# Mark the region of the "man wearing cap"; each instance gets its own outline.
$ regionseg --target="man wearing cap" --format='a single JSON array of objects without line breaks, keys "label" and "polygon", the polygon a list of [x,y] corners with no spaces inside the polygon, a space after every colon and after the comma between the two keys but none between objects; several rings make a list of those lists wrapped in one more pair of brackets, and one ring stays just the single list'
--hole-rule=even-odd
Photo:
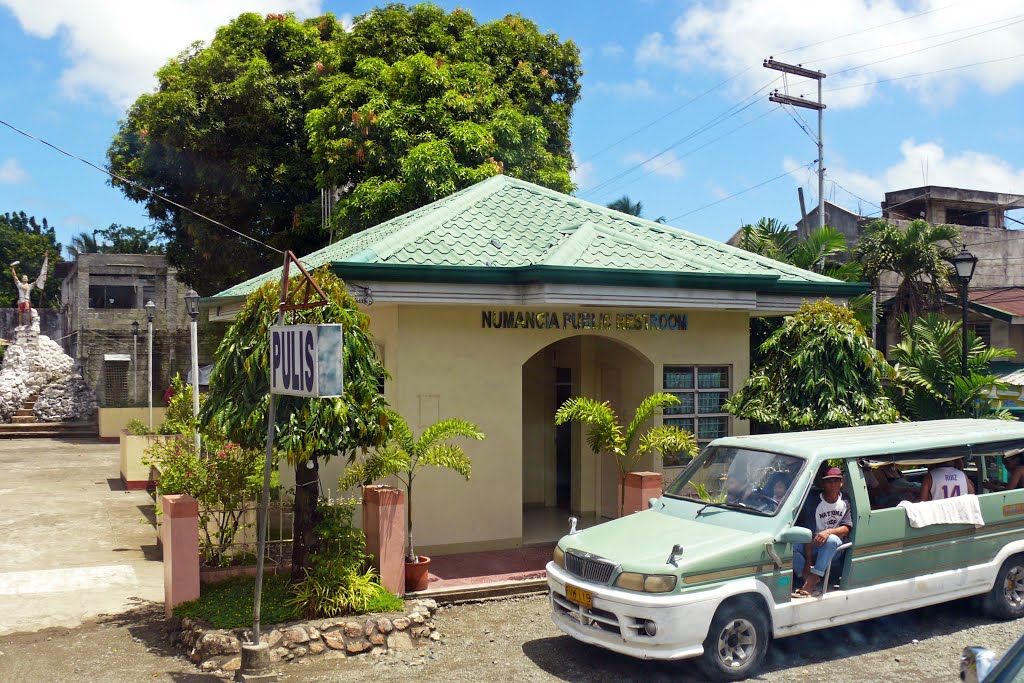
[{"label": "man wearing cap", "polygon": [[841,468],[833,467],[828,469],[821,479],[822,493],[816,497],[812,495],[804,506],[800,524],[810,529],[814,535],[811,542],[794,548],[794,575],[804,579],[804,586],[794,592],[794,597],[805,597],[819,594],[821,580],[853,526],[851,510],[848,500],[842,496],[843,474]]}]

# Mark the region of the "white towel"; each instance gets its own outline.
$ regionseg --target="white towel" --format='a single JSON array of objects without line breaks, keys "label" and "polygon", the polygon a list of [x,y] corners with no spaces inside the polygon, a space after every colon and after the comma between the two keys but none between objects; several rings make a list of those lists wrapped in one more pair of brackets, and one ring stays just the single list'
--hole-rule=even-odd
[{"label": "white towel", "polygon": [[904,509],[911,526],[915,528],[938,524],[973,524],[977,528],[985,525],[977,496],[973,494],[969,494],[950,498],[914,503],[902,501],[897,506]]}]

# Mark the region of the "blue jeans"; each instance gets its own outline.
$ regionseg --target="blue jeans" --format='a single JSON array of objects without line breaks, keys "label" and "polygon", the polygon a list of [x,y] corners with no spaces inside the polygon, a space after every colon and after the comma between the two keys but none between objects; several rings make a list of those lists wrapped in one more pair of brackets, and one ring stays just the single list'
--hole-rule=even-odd
[{"label": "blue jeans", "polygon": [[[843,553],[837,554],[837,549],[844,543],[844,539],[837,535],[830,535],[821,547],[812,547],[812,558],[814,562],[810,571],[819,577],[824,577],[826,569],[833,561],[841,559]],[[802,579],[805,564],[804,549],[804,544],[795,544],[793,562],[794,574],[797,579]]]}]

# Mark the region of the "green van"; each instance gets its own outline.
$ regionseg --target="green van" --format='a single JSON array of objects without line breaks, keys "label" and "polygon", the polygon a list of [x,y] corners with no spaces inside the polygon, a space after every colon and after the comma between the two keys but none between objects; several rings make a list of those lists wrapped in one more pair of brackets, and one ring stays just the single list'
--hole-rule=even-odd
[{"label": "green van", "polygon": [[[553,620],[558,628],[578,640],[639,658],[668,659],[698,658],[697,664],[711,680],[738,680],[751,675],[763,660],[770,640],[970,596],[984,595],[983,605],[992,616],[1006,620],[1024,616],[1024,489],[1003,490],[1009,474],[1002,459],[1024,448],[1024,422],[964,419],[881,425],[806,432],[721,438],[711,443],[645,511],[576,532],[574,528],[560,540],[546,569]],[[822,582],[822,591],[803,598],[794,593],[794,548],[812,542],[812,530],[798,524],[806,501],[819,501],[822,473],[839,466],[853,526]],[[960,471],[953,479],[969,479],[976,495],[919,503],[919,489],[939,464]]]}]

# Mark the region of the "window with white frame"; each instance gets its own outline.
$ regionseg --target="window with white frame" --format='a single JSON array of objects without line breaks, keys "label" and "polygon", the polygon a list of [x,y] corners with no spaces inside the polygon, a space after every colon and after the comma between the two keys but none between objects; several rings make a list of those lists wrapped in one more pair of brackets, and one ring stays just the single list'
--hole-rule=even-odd
[{"label": "window with white frame", "polygon": [[[722,408],[730,394],[730,366],[692,366],[672,365],[663,367],[663,391],[677,397],[681,403],[664,409],[663,424],[675,426],[695,434],[701,448],[714,439],[728,435],[729,427],[729,414]],[[665,454],[664,466],[678,466],[686,463],[686,457],[676,454]]]}]

